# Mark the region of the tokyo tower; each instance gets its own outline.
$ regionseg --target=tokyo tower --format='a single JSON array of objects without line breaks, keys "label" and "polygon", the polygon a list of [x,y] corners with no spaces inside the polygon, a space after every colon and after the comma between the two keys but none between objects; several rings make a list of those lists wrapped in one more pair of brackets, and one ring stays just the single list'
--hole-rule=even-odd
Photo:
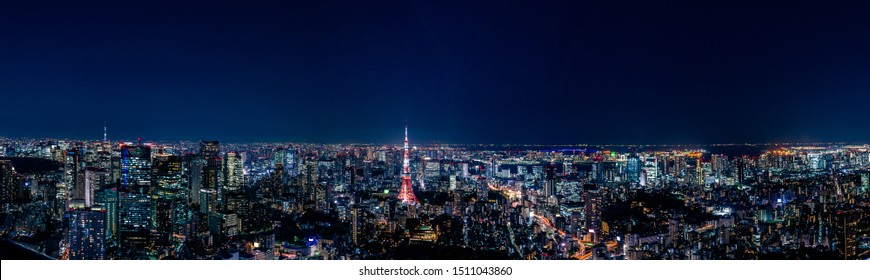
[{"label": "tokyo tower", "polygon": [[417,199],[413,191],[412,186],[409,163],[409,146],[408,141],[407,122],[405,125],[404,156],[403,161],[402,182],[401,189],[398,197],[402,202],[404,204],[417,204]]}]

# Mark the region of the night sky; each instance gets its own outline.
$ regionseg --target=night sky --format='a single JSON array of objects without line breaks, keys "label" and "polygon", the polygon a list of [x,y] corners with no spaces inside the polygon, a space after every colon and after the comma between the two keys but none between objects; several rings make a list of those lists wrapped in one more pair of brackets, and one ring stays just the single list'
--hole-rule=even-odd
[{"label": "night sky", "polygon": [[349,142],[401,143],[403,122],[408,119],[412,143],[533,143],[537,144],[612,143],[685,144],[790,141],[870,141],[870,1],[775,1],[762,5],[756,1],[661,1],[593,1],[237,1],[230,2],[132,1],[0,1],[0,137],[101,138],[103,122],[108,122],[110,139],[179,140]]}]

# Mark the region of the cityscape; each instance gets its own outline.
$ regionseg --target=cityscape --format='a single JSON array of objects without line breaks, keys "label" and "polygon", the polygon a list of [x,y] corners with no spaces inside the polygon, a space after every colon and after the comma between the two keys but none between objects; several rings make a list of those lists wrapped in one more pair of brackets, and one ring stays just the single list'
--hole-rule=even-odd
[{"label": "cityscape", "polygon": [[403,144],[330,144],[186,142],[115,141],[108,139],[105,126],[102,140],[0,138],[0,179],[2,190],[3,259],[16,258],[79,260],[128,259],[339,260],[398,259],[634,260],[775,259],[865,259],[870,257],[870,145],[838,143],[794,144],[736,144],[685,146],[643,145],[416,145],[406,124]]},{"label": "cityscape", "polygon": [[[177,0],[0,0],[0,260],[4,261],[3,279],[120,275],[127,280],[166,278],[264,278],[288,275],[301,278],[444,277],[456,276],[634,278],[664,275],[669,278],[837,278],[868,273],[870,256],[870,1],[786,1],[380,0],[376,1],[320,0],[193,1]],[[265,260],[273,262],[208,262],[194,260]]]}]

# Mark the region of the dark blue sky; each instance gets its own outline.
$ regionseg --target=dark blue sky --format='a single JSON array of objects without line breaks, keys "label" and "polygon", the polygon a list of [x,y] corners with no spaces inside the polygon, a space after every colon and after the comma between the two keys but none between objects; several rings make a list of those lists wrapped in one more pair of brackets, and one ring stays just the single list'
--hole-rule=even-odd
[{"label": "dark blue sky", "polygon": [[412,141],[455,143],[713,143],[789,141],[869,141],[870,133],[870,1],[771,1],[697,1],[654,3],[650,1],[290,1],[166,1],[0,1],[0,136],[100,138],[103,121],[108,121],[110,138],[165,140],[206,138],[227,141],[401,142],[403,121],[409,120]]}]

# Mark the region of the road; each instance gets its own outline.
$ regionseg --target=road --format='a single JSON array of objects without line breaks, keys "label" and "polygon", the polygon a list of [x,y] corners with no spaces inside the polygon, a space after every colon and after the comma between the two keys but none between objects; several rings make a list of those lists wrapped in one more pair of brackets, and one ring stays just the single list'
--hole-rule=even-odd
[{"label": "road", "polygon": [[[571,240],[581,247],[578,251],[571,255],[571,258],[582,260],[590,259],[592,252],[586,252],[586,245],[580,240],[573,236],[568,235],[566,232],[553,226],[549,219],[539,214],[534,214],[535,222],[546,228],[551,232],[557,233],[560,240]],[[488,182],[489,189],[495,191],[502,193],[506,198],[513,198],[520,197],[520,193],[516,191],[504,188],[500,188]],[[516,245],[513,239],[513,233],[511,229],[510,233],[511,241],[515,247]],[[554,235],[553,240],[558,243],[562,241],[556,239]],[[517,203],[512,206],[516,207]]]}]

